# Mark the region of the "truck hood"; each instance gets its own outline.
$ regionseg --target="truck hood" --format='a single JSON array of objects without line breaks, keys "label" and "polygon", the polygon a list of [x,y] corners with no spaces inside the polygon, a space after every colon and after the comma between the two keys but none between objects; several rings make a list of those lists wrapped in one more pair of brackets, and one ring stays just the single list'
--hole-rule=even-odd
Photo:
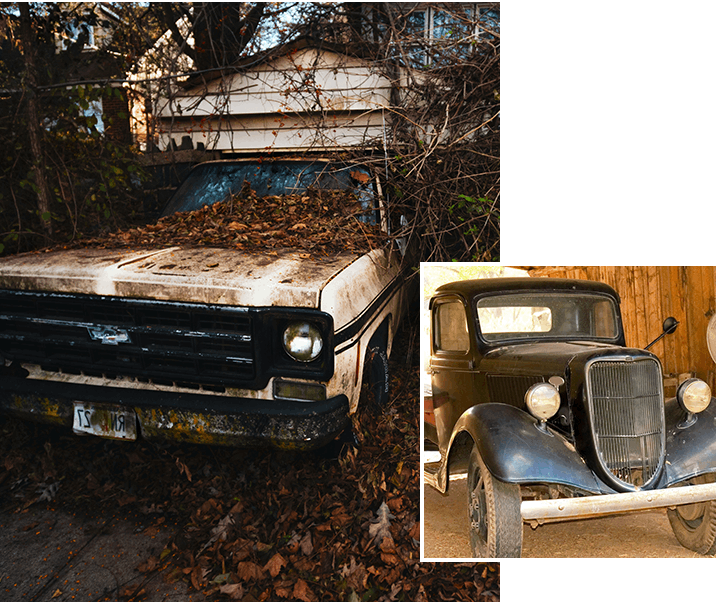
[{"label": "truck hood", "polygon": [[356,254],[345,254],[325,259],[309,257],[298,252],[277,251],[276,255],[249,255],[236,250],[217,248],[190,248],[173,247],[161,249],[83,249],[24,254],[0,260],[0,287],[15,290],[59,292],[258,307],[271,306],[318,307],[321,289],[338,273],[358,258]]},{"label": "truck hood", "polygon": [[590,341],[546,342],[533,341],[532,344],[517,344],[502,346],[487,352],[481,362],[481,368],[493,372],[495,364],[499,367],[497,371],[506,374],[529,375],[564,375],[570,361],[579,357],[587,358],[599,354],[607,354],[626,353],[626,348],[610,344]]}]

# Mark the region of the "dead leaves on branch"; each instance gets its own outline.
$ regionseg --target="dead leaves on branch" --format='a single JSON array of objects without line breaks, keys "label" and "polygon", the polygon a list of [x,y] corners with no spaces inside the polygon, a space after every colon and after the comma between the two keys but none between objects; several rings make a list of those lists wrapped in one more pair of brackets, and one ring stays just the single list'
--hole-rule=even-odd
[{"label": "dead leaves on branch", "polygon": [[112,234],[104,238],[80,241],[73,246],[94,246],[104,248],[120,248],[136,246],[206,246],[230,248],[253,253],[270,252],[276,249],[293,249],[305,252],[309,255],[333,255],[341,252],[364,253],[384,243],[386,239],[378,226],[369,225],[360,220],[367,215],[353,192],[338,190],[309,190],[302,194],[260,197],[246,185],[240,193],[225,201],[195,211],[178,213],[160,219],[157,223]]}]

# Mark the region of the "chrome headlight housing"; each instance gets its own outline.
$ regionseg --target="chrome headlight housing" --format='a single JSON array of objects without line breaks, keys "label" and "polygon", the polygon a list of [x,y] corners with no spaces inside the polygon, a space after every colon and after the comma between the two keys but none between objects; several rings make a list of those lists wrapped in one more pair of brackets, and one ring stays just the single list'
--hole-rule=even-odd
[{"label": "chrome headlight housing", "polygon": [[561,399],[558,390],[551,384],[542,382],[532,385],[525,394],[525,403],[530,413],[536,418],[541,421],[545,421],[555,415],[559,411]]},{"label": "chrome headlight housing", "polygon": [[681,384],[677,391],[677,400],[683,409],[688,412],[695,414],[704,411],[708,406],[711,400],[711,390],[707,383],[697,378],[691,378]]},{"label": "chrome headlight housing", "polygon": [[313,324],[308,322],[291,322],[285,329],[283,335],[283,347],[288,355],[295,360],[306,363],[315,360],[320,354],[323,348],[324,344],[321,333],[319,328]]}]

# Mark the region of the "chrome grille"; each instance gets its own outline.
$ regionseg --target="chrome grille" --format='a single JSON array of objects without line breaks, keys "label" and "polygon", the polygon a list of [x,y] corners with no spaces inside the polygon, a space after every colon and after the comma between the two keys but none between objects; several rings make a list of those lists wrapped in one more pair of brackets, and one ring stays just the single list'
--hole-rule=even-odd
[{"label": "chrome grille", "polygon": [[587,377],[590,417],[595,445],[600,459],[610,474],[621,483],[641,488],[653,479],[663,463],[664,449],[664,428],[663,389],[660,364],[652,358],[630,361],[596,361],[589,364]]}]

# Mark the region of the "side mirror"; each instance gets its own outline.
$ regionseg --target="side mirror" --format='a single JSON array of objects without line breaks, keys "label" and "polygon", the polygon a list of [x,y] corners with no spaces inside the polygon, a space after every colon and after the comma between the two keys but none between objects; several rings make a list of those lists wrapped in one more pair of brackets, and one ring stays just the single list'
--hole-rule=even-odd
[{"label": "side mirror", "polygon": [[665,336],[665,335],[674,333],[678,327],[679,323],[675,318],[670,316],[664,320],[663,325],[663,331],[661,335],[655,339],[648,345],[645,348],[646,351]]},{"label": "side mirror", "polygon": [[679,323],[674,317],[670,316],[671,317],[666,318],[663,324],[663,334],[671,334],[676,331],[677,327],[678,327]]}]

